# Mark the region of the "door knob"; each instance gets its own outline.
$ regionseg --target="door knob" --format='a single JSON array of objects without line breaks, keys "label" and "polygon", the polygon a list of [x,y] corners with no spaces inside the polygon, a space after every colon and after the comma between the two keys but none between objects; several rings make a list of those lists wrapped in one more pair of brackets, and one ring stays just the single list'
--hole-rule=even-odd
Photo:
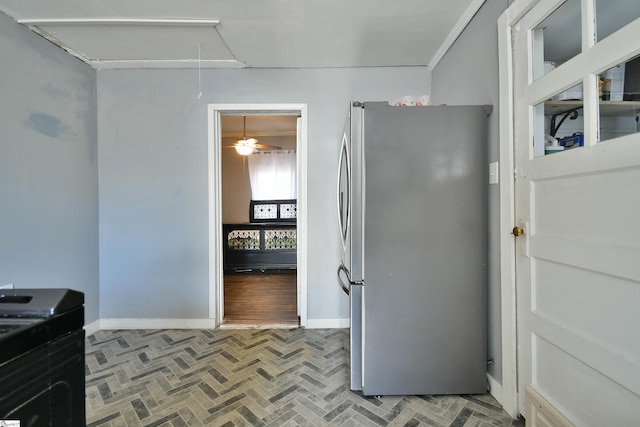
[{"label": "door knob", "polygon": [[512,234],[516,237],[523,235],[526,232],[522,228],[518,226],[514,226],[512,230]]}]

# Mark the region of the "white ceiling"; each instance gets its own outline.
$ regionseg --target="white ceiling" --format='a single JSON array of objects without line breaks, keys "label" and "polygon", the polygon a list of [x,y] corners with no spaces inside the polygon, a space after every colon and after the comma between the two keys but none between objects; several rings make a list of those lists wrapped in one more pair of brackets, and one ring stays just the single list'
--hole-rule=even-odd
[{"label": "white ceiling", "polygon": [[0,10],[17,20],[96,68],[304,68],[402,66],[434,66],[485,0],[172,0],[0,0]]}]

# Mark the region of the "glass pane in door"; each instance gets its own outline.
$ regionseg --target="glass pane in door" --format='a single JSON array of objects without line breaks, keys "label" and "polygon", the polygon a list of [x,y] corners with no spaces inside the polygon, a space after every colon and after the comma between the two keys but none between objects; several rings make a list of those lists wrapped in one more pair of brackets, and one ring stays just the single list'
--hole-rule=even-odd
[{"label": "glass pane in door", "polygon": [[619,64],[599,74],[599,91],[600,95],[599,110],[600,142],[635,133],[640,130],[640,55],[628,61]]},{"label": "glass pane in door", "polygon": [[582,88],[581,83],[555,95],[550,99],[533,107],[534,117],[534,158],[575,149],[584,146],[584,130]]},{"label": "glass pane in door", "polygon": [[580,0],[567,0],[533,29],[533,50],[533,80],[541,77],[580,53],[582,44],[581,27],[581,9]]},{"label": "glass pane in door", "polygon": [[596,0],[596,19],[597,41],[602,40],[629,23],[640,17],[640,1],[636,0]]}]

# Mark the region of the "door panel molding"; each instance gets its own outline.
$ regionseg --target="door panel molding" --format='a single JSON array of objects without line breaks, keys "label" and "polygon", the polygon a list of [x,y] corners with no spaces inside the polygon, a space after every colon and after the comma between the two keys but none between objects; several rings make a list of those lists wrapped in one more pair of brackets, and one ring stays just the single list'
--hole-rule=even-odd
[{"label": "door panel molding", "polygon": [[530,239],[531,256],[535,258],[554,262],[573,267],[580,268],[626,280],[640,281],[640,271],[637,264],[640,259],[640,249],[632,247],[606,247],[608,254],[603,254],[603,245],[583,240],[571,239],[565,237],[547,236],[538,234]]}]

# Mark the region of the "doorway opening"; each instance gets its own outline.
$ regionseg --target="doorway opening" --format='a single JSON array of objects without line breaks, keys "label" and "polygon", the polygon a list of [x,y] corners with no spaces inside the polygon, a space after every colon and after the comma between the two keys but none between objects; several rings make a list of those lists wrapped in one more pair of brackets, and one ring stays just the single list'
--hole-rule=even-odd
[{"label": "doorway opening", "polygon": [[[221,105],[209,105],[209,176],[210,316],[219,327],[288,327],[307,326],[306,262],[306,104],[227,104]],[[280,162],[286,157],[293,165],[295,175],[293,193],[254,196],[257,190],[252,191],[251,182],[256,180],[255,175],[249,178],[250,162],[254,171],[258,170],[257,162],[273,160]],[[239,150],[234,149],[240,139],[244,140],[257,138],[257,146],[250,155],[241,155]],[[258,181],[263,184],[266,179],[263,175]],[[268,191],[275,185],[267,185]]]},{"label": "doorway opening", "polygon": [[297,115],[244,115],[240,116],[234,115],[221,115],[222,146],[222,178],[223,264],[223,286],[224,306],[222,324],[226,326],[275,325],[298,327],[296,272],[297,172],[296,146],[297,142]]}]

